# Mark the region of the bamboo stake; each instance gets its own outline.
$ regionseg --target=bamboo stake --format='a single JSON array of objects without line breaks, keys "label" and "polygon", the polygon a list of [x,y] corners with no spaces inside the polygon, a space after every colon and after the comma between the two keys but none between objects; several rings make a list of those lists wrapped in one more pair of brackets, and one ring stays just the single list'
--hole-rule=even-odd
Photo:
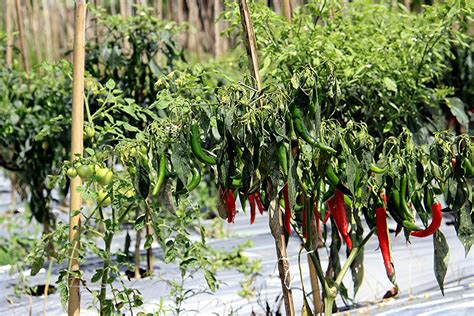
[{"label": "bamboo stake", "polygon": [[20,49],[21,56],[23,64],[24,69],[28,72],[30,71],[30,67],[28,57],[28,53],[26,49],[25,41],[25,37],[23,25],[23,21],[21,9],[20,0],[16,0],[15,2],[16,10],[17,21],[19,33]]},{"label": "bamboo stake", "polygon": [[214,0],[213,14],[214,18],[214,56],[217,58],[221,57],[223,53],[223,46],[222,48],[223,42],[221,36],[221,22],[216,20],[222,11],[222,7],[221,0]]},{"label": "bamboo stake", "polygon": [[[71,150],[71,159],[74,160],[83,155],[83,131],[84,109],[84,78],[85,56],[85,29],[86,7],[86,0],[76,0],[75,14],[74,33],[73,64],[73,88],[72,111]],[[69,239],[73,246],[71,253],[69,266],[72,273],[69,277],[69,293],[68,316],[80,316],[80,280],[75,273],[79,272],[79,263],[78,258],[80,235],[80,214],[76,212],[81,210],[82,204],[82,195],[76,190],[82,186],[81,178],[77,176],[71,180],[70,187],[70,211],[69,234]]]},{"label": "bamboo stake", "polygon": [[49,12],[49,5],[47,0],[42,0],[43,13],[44,25],[44,38],[46,49],[46,60],[50,62],[53,60],[52,45],[51,38],[52,34],[51,27]]},{"label": "bamboo stake", "polygon": [[257,51],[256,40],[251,19],[250,14],[246,0],[239,0],[239,5],[241,18],[241,22],[243,27],[245,40],[244,40],[246,48],[249,61],[249,66],[251,75],[252,75],[258,90],[261,90],[261,81],[259,73]]},{"label": "bamboo stake", "polygon": [[134,254],[134,258],[135,272],[134,270],[135,279],[139,279],[141,278],[140,267],[141,258],[140,254],[141,234],[141,230],[137,230],[136,232],[136,236]]},{"label": "bamboo stake", "polygon": [[273,208],[271,205],[269,212],[269,223],[272,234],[275,240],[276,250],[278,261],[279,274],[282,286],[282,289],[285,305],[286,316],[293,316],[295,315],[292,291],[290,286],[291,282],[291,277],[289,269],[289,262],[288,258],[283,225],[282,213],[279,206],[279,201],[276,197]]},{"label": "bamboo stake", "polygon": [[35,48],[37,56],[37,62],[39,63],[43,61],[43,54],[41,44],[40,45],[41,38],[39,34],[40,25],[39,22],[39,18],[40,14],[39,5],[37,1],[33,1],[32,5],[33,15],[33,21],[31,21],[33,27]]},{"label": "bamboo stake", "polygon": [[5,24],[7,37],[6,46],[6,62],[7,66],[11,66],[13,61],[13,46],[12,25],[12,10],[12,0],[6,0],[6,19]]},{"label": "bamboo stake", "polygon": [[[317,273],[316,268],[312,260],[310,255],[308,253],[307,257],[310,275],[310,279],[312,288],[312,294],[313,300],[314,310],[313,310],[315,314],[319,314],[323,312],[323,306],[320,292],[320,288],[319,281]],[[317,228],[316,221],[312,220],[310,223],[309,232],[309,236],[311,239],[312,250],[317,250],[319,243],[319,231]]]},{"label": "bamboo stake", "polygon": [[[287,253],[283,224],[282,213],[279,207],[279,202],[277,197],[273,207],[270,207],[269,220],[269,225],[273,236],[275,240],[276,251],[278,260],[278,266],[280,278],[282,285],[282,289],[285,305],[286,315],[291,316],[295,315],[292,291],[290,287],[291,276],[289,269],[289,263]],[[253,77],[256,86],[258,90],[261,90],[261,81],[259,73],[256,40],[248,7],[246,0],[239,0],[239,5],[242,25],[244,32],[244,40],[248,55],[250,72]]]},{"label": "bamboo stake", "polygon": [[283,11],[284,15],[287,19],[289,21],[293,20],[292,19],[292,10],[290,0],[283,0]]}]

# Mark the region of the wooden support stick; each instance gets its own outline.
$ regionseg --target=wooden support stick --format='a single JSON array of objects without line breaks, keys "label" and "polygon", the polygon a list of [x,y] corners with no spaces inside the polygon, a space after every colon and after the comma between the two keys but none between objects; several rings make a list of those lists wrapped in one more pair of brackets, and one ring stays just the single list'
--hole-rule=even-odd
[{"label": "wooden support stick", "polygon": [[[310,279],[312,288],[312,292],[313,302],[314,307],[313,311],[315,314],[319,314],[323,312],[323,307],[320,290],[320,286],[316,268],[311,258],[310,254],[308,254],[307,257],[310,275]],[[319,231],[317,228],[316,221],[312,220],[310,223],[309,232],[309,236],[311,239],[311,243],[312,249],[309,250],[311,251],[317,250],[319,243]]]},{"label": "wooden support stick", "polygon": [[250,72],[255,82],[257,90],[261,90],[261,82],[259,72],[257,52],[256,40],[251,19],[250,14],[246,0],[239,0],[239,4],[241,19],[242,24],[245,38],[244,42],[246,47],[249,63]]},{"label": "wooden support stick", "polygon": [[13,27],[12,18],[13,11],[12,8],[12,0],[6,0],[6,19],[5,24],[7,37],[6,44],[6,62],[7,66],[11,66],[13,61],[13,46],[12,25]]},{"label": "wooden support stick", "polygon": [[292,10],[290,0],[283,0],[283,13],[285,17],[286,17],[288,21],[291,21],[292,19]]},{"label": "wooden support stick", "polygon": [[[71,159],[74,160],[83,155],[83,131],[84,109],[84,78],[85,56],[85,27],[86,5],[85,0],[76,0],[75,15],[74,41],[73,58],[73,88],[72,111],[71,150]],[[70,206],[69,239],[73,247],[71,254],[69,266],[70,268],[68,314],[70,316],[80,316],[80,280],[76,274],[79,270],[79,263],[78,259],[80,243],[80,212],[82,205],[82,195],[76,190],[82,186],[81,178],[77,176],[71,180],[70,187]]]},{"label": "wooden support stick", "polygon": [[287,254],[287,249],[285,239],[282,213],[280,209],[278,197],[274,201],[274,206],[271,206],[269,212],[269,221],[271,232],[275,240],[276,250],[278,261],[278,266],[285,306],[286,315],[291,316],[295,315],[292,291],[290,286],[291,282],[291,277],[289,269],[289,262]]},{"label": "wooden support stick", "polygon": [[28,53],[26,49],[25,38],[23,23],[22,12],[20,2],[20,0],[16,0],[15,2],[16,10],[17,22],[19,33],[20,50],[23,66],[27,73],[28,72],[30,71],[30,67],[28,57]]}]

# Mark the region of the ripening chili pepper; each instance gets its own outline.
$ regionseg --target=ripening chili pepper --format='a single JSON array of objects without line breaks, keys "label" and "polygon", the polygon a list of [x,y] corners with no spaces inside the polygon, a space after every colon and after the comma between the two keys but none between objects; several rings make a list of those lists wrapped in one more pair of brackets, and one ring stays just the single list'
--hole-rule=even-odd
[{"label": "ripening chili pepper", "polygon": [[288,187],[288,183],[286,183],[282,190],[282,192],[284,200],[285,211],[284,224],[285,229],[290,236],[292,231],[291,228],[291,207],[289,202]]},{"label": "ripening chili pepper", "polygon": [[385,206],[383,207],[377,207],[375,210],[376,216],[376,220],[377,234],[379,242],[379,246],[382,254],[383,260],[387,275],[391,281],[393,279],[394,273],[393,265],[391,259],[390,246],[390,242],[388,232]]},{"label": "ripening chili pepper", "polygon": [[432,206],[432,220],[428,227],[426,229],[417,231],[411,232],[411,236],[418,237],[426,237],[431,235],[435,233],[439,228],[441,224],[442,220],[442,216],[441,205],[439,202],[435,202]]},{"label": "ripening chili pepper", "polygon": [[158,169],[158,173],[156,182],[154,187],[152,191],[152,195],[155,196],[158,192],[160,188],[164,181],[166,172],[166,158],[165,153],[163,153],[160,158]]},{"label": "ripening chili pepper", "polygon": [[249,203],[250,203],[251,215],[250,220],[250,224],[253,224],[255,220],[256,212],[256,205],[255,196],[254,194],[250,194],[248,197]]},{"label": "ripening chili pepper", "polygon": [[224,190],[224,202],[227,209],[228,214],[227,219],[228,223],[234,223],[236,214],[236,208],[235,201],[232,189],[228,188],[227,188],[225,189]]},{"label": "ripening chili pepper", "polygon": [[335,212],[333,212],[333,216],[340,232],[342,237],[345,241],[349,250],[353,249],[352,248],[352,242],[349,235],[348,230],[348,226],[347,215],[345,206],[344,201],[344,193],[336,188],[335,193],[336,205]]},{"label": "ripening chili pepper", "polygon": [[320,227],[320,223],[321,221],[319,212],[316,205],[315,207],[314,205],[314,214],[316,222],[316,229],[318,233],[319,236]]},{"label": "ripening chili pepper", "polygon": [[196,157],[197,159],[206,164],[213,165],[217,164],[217,160],[213,157],[204,152],[203,148],[201,147],[200,136],[198,126],[194,124],[191,128],[191,148],[193,153]]},{"label": "ripening chili pepper", "polygon": [[301,110],[296,107],[295,107],[292,114],[293,121],[296,133],[296,134],[306,142],[311,145],[325,151],[333,153],[336,153],[336,150],[335,150],[329,146],[322,143],[318,140],[311,136],[309,132],[304,124],[303,119],[303,115],[301,111]]},{"label": "ripening chili pepper", "polygon": [[344,203],[344,193],[337,189],[336,188],[334,197],[330,198],[327,202],[328,208],[333,218],[337,228],[342,238],[350,251],[352,248],[352,242],[348,233],[348,224],[346,211]]},{"label": "ripening chili pepper", "polygon": [[255,192],[254,195],[257,206],[261,215],[263,215],[265,209],[262,202],[258,192]]},{"label": "ripening chili pepper", "polygon": [[[329,206],[326,212],[325,216],[323,220],[323,224],[326,224],[329,219],[329,218],[331,214],[331,211]],[[329,202],[331,200],[328,200],[328,204]]]}]

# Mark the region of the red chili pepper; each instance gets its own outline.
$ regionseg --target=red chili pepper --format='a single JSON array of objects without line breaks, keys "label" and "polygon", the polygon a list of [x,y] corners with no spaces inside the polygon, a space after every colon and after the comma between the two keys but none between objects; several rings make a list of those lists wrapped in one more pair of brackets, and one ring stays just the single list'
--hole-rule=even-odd
[{"label": "red chili pepper", "polygon": [[349,250],[353,249],[352,248],[352,242],[348,233],[348,224],[346,211],[344,203],[344,193],[336,188],[334,197],[328,200],[328,207],[331,211],[333,217],[337,228],[342,238],[345,242]]},{"label": "red chili pepper", "polygon": [[258,192],[255,192],[254,194],[255,200],[257,204],[257,206],[261,215],[263,215],[263,213],[265,209],[263,205]]},{"label": "red chili pepper", "polygon": [[379,207],[375,209],[376,216],[376,220],[377,234],[379,242],[379,246],[382,254],[383,260],[387,275],[391,281],[393,279],[394,273],[393,265],[391,259],[390,244],[387,225],[386,212],[385,206],[383,207]]},{"label": "red chili pepper", "polygon": [[325,214],[325,216],[323,220],[323,224],[326,224],[329,219],[329,218],[331,214],[331,209],[329,205],[329,201],[333,199],[331,198],[332,199],[328,200],[328,208]]},{"label": "red chili pepper", "polygon": [[253,224],[255,220],[256,212],[256,205],[255,196],[254,194],[250,194],[248,197],[248,200],[250,204],[251,211],[250,224]]},{"label": "red chili pepper", "polygon": [[302,230],[303,236],[306,240],[307,238],[306,223],[307,221],[306,210],[304,207],[302,211],[303,212],[302,217]]},{"label": "red chili pepper", "polygon": [[232,189],[231,188],[228,188],[224,189],[224,199],[226,207],[228,212],[228,216],[227,219],[228,223],[234,223],[236,214],[236,208],[235,201]]},{"label": "red chili pepper", "polygon": [[316,222],[316,229],[319,236],[320,226],[320,221],[321,223],[319,212],[316,205],[315,207],[314,205],[314,214]]},{"label": "red chili pepper", "polygon": [[424,230],[416,231],[411,232],[411,236],[420,237],[426,237],[431,235],[435,233],[439,228],[441,224],[442,220],[441,204],[439,202],[435,202],[432,206],[432,220],[428,227]]},{"label": "red chili pepper", "polygon": [[291,209],[289,201],[288,190],[288,184],[286,183],[282,190],[284,200],[285,208],[285,212],[284,225],[285,229],[290,236],[292,231],[291,228]]}]

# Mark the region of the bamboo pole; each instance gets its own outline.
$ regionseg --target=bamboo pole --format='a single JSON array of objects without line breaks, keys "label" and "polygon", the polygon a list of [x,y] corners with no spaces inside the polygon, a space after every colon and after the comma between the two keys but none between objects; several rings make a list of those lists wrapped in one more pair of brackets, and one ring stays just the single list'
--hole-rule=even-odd
[{"label": "bamboo pole", "polygon": [[[278,197],[274,203],[274,207],[270,207],[269,214],[269,225],[273,236],[275,240],[276,252],[278,260],[278,264],[279,274],[282,285],[282,290],[285,306],[286,315],[291,316],[295,315],[292,291],[290,286],[291,278],[287,253],[283,223],[282,213],[279,206]],[[262,86],[259,72],[256,40],[253,28],[250,14],[246,0],[239,0],[239,4],[241,20],[244,33],[244,40],[249,61],[250,72],[253,77],[256,86],[259,91]]]},{"label": "bamboo pole", "polygon": [[282,213],[279,206],[279,201],[277,196],[274,203],[274,207],[270,207],[269,214],[269,223],[272,234],[275,240],[276,250],[278,261],[279,276],[282,284],[282,291],[285,305],[286,316],[294,316],[295,314],[292,291],[290,286],[291,282],[291,277],[289,269],[289,261],[287,253],[283,223]]},{"label": "bamboo pole", "polygon": [[12,22],[12,10],[12,1],[14,0],[6,0],[6,18],[5,25],[7,37],[6,46],[6,62],[7,66],[11,66],[13,61],[13,44],[12,27],[13,23]]},{"label": "bamboo pole", "polygon": [[[313,310],[315,314],[319,314],[323,312],[323,307],[320,289],[319,279],[317,273],[316,268],[311,258],[310,254],[308,254],[307,259],[309,268],[312,291],[313,302],[314,310]],[[309,238],[311,238],[312,251],[317,250],[319,243],[319,230],[314,219],[310,222],[309,233]]]},{"label": "bamboo pole", "polygon": [[39,34],[40,25],[39,20],[40,15],[39,4],[37,1],[33,1],[32,3],[33,17],[34,21],[31,22],[34,30],[34,38],[35,48],[37,56],[37,61],[38,63],[43,61],[43,56],[42,45],[40,44],[41,38]]},{"label": "bamboo pole", "polygon": [[19,32],[20,50],[23,66],[27,73],[28,72],[30,71],[30,67],[28,57],[28,53],[26,48],[25,39],[24,29],[23,22],[20,0],[16,0],[15,3],[16,9],[17,23]]},{"label": "bamboo pole", "polygon": [[[76,0],[74,30],[73,67],[73,88],[72,111],[71,150],[71,159],[74,160],[83,155],[83,134],[84,106],[84,78],[85,56],[85,28],[86,6],[86,0]],[[70,211],[69,234],[69,241],[73,244],[69,265],[71,273],[69,277],[69,293],[68,316],[80,316],[80,280],[75,273],[79,272],[79,263],[78,259],[80,243],[80,214],[76,212],[81,210],[82,204],[82,195],[76,190],[82,186],[81,178],[77,176],[71,180],[70,187]]]},{"label": "bamboo pole", "polygon": [[52,41],[52,35],[49,10],[49,5],[47,0],[42,0],[43,13],[44,25],[44,41],[46,48],[46,60],[50,62],[53,60],[52,44],[51,39]]},{"label": "bamboo pole", "polygon": [[218,21],[217,19],[219,15],[222,11],[222,5],[221,0],[214,0],[213,12],[214,20],[214,56],[217,58],[221,57],[223,53],[223,42],[221,36],[221,21]]},{"label": "bamboo pole", "polygon": [[283,11],[284,15],[287,19],[289,21],[293,20],[292,19],[292,10],[290,0],[283,0]]},{"label": "bamboo pole", "polygon": [[239,5],[242,25],[244,33],[245,40],[244,40],[247,52],[249,63],[250,72],[254,80],[257,89],[261,91],[261,81],[259,73],[258,63],[257,50],[256,40],[251,19],[250,14],[246,0],[239,0]]}]

